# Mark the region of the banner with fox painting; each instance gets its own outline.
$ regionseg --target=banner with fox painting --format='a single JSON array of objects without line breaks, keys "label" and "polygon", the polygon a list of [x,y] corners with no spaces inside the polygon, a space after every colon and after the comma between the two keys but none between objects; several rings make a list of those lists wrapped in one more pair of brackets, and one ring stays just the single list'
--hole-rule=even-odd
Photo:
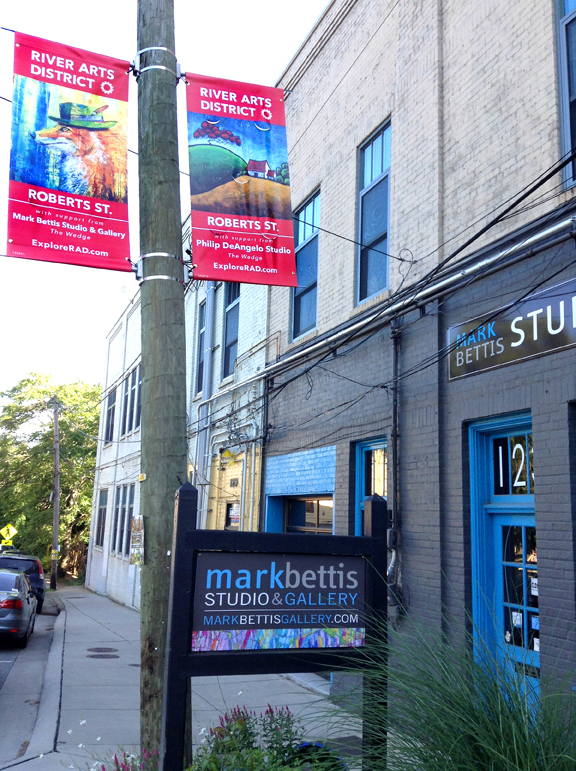
[{"label": "banner with fox painting", "polygon": [[15,45],[13,107],[9,194],[7,255],[16,257],[130,272],[127,193],[127,135],[128,63],[16,32]]},{"label": "banner with fox painting", "polygon": [[194,278],[297,287],[283,90],[210,77],[187,74],[188,143],[191,186],[191,237]]}]

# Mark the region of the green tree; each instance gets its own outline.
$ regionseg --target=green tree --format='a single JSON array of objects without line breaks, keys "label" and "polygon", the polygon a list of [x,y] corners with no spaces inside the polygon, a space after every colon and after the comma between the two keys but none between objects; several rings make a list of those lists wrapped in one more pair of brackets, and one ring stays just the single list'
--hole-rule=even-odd
[{"label": "green tree", "polygon": [[49,376],[32,373],[11,389],[1,394],[3,405],[0,415],[0,528],[10,523],[19,531],[13,540],[16,548],[45,557],[51,544],[53,505],[51,499],[53,484],[53,398],[54,394],[62,407],[59,415],[61,488],[59,542],[61,546],[60,567],[74,574],[84,569],[84,557],[88,539],[95,466],[101,387],[81,382],[64,385],[54,385]]}]

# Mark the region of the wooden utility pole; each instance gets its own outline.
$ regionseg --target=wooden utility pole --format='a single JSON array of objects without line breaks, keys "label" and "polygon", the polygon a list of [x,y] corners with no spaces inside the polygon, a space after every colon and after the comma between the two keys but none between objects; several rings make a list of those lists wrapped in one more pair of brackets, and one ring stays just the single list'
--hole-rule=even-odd
[{"label": "wooden utility pole", "polygon": [[53,517],[52,540],[50,583],[50,590],[56,590],[57,586],[58,551],[59,535],[59,512],[60,490],[60,464],[59,441],[59,428],[58,417],[60,405],[55,394],[54,394],[53,399],[54,444],[54,472],[53,495]]},{"label": "wooden utility pole", "polygon": [[141,267],[143,278],[141,285],[142,371],[142,473],[145,477],[140,486],[145,538],[144,564],[141,573],[141,744],[149,750],[160,749],[162,699],[175,492],[186,478],[186,412],[184,298],[181,234],[176,103],[176,71],[173,0],[138,0],[138,105]]}]

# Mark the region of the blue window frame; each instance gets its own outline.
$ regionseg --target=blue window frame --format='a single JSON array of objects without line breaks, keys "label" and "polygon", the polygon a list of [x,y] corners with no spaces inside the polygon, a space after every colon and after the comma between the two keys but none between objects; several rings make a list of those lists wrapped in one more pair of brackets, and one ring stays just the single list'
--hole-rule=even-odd
[{"label": "blue window frame", "polygon": [[239,319],[240,283],[227,283],[225,289],[226,293],[225,306],[224,337],[223,364],[223,378],[233,375],[237,356],[238,342]]},{"label": "blue window frame", "polygon": [[[576,148],[576,0],[557,0],[558,4],[559,34],[559,44],[560,102],[561,132],[563,153],[567,153],[572,149]],[[564,180],[571,185],[576,183],[576,160],[564,169]]]},{"label": "blue window frame", "polygon": [[292,340],[315,328],[317,321],[317,286],[318,264],[318,232],[320,216],[320,194],[319,192],[295,213],[294,222],[295,251],[296,255],[296,267],[298,286],[292,290]]},{"label": "blue window frame", "polygon": [[535,481],[530,415],[524,413],[495,420],[478,422],[470,426],[470,454],[472,549],[472,586],[473,616],[477,634],[481,633],[502,657],[524,673],[534,689],[538,690],[540,658],[540,637],[539,630],[537,539],[534,504]]},{"label": "blue window frame", "polygon": [[387,497],[387,444],[384,438],[357,443],[356,448],[355,507],[355,535],[359,536],[363,535],[363,524],[364,502],[367,497],[377,494],[383,497]]},{"label": "blue window frame", "polygon": [[389,205],[389,186],[391,147],[391,127],[387,126],[376,133],[360,150],[359,197],[359,210],[358,214],[360,247],[358,256],[357,287],[358,302],[362,302],[388,288],[388,255]]}]

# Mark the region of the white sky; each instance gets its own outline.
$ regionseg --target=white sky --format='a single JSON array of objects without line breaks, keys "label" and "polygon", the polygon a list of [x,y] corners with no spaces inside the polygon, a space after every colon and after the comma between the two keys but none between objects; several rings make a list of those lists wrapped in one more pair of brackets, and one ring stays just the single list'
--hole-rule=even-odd
[{"label": "white sky", "polygon": [[[57,384],[82,379],[95,383],[102,380],[107,333],[137,289],[135,277],[130,274],[5,257],[11,113],[11,104],[1,99],[0,104],[0,288],[0,391],[8,389],[31,371],[51,374]],[[176,53],[183,71],[269,85],[276,81],[326,6],[328,0],[293,0],[281,4],[276,0],[220,0],[216,3],[175,0]],[[81,2],[72,7],[40,0],[5,0],[0,11],[0,26],[132,62],[136,49],[136,0],[102,0],[97,4]],[[0,97],[12,99],[13,34],[0,29]],[[129,207],[132,259],[138,257],[137,157],[129,153]],[[188,172],[185,114],[185,84],[178,86],[179,112],[180,167]],[[136,84],[133,78],[130,88],[129,149],[137,150]],[[185,217],[189,200],[188,178],[182,175],[181,195]]]}]

